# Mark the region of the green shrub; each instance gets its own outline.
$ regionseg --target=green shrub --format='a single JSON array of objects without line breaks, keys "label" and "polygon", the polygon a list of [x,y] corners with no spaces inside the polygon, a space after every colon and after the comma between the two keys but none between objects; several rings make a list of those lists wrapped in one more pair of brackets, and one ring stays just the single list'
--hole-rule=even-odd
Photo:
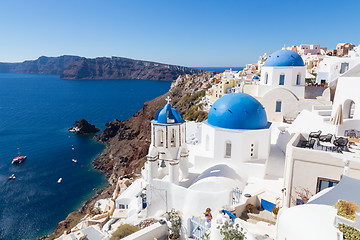
[{"label": "green shrub", "polygon": [[188,94],[184,97],[181,99],[180,104],[181,107],[185,105],[185,103],[193,102],[199,98],[202,97],[206,96],[205,95],[205,91],[203,90],[201,91],[199,91],[192,94]]},{"label": "green shrub", "polygon": [[346,240],[360,240],[360,231],[354,228],[344,224],[339,224],[338,228],[343,234],[343,239]]},{"label": "green shrub", "polygon": [[201,122],[207,118],[208,113],[204,111],[198,110],[201,105],[195,105],[191,107],[190,108],[186,113],[185,113],[183,117],[185,120]]},{"label": "green shrub", "polygon": [[337,215],[338,215],[351,220],[355,220],[356,218],[356,212],[360,211],[359,210],[359,206],[355,203],[353,203],[348,201],[340,200],[333,206],[337,209],[338,209]]},{"label": "green shrub", "polygon": [[220,229],[220,234],[224,236],[223,240],[244,240],[245,238],[245,236],[243,232],[242,234],[243,229],[242,227],[239,231],[239,224],[233,225],[235,224],[230,224],[227,222],[226,222],[221,226],[222,227],[218,226],[218,229]]},{"label": "green shrub", "polygon": [[111,238],[109,239],[112,240],[118,240],[123,238],[136,232],[140,230],[140,228],[139,226],[135,226],[128,224],[122,224],[124,225],[120,225],[117,230],[113,233]]},{"label": "green shrub", "polygon": [[182,224],[182,220],[181,217],[178,212],[175,211],[175,209],[173,209],[169,212],[167,212],[167,216],[168,216],[170,223],[171,221],[171,226],[169,227],[170,233],[170,239],[179,239],[180,237],[180,232]]}]

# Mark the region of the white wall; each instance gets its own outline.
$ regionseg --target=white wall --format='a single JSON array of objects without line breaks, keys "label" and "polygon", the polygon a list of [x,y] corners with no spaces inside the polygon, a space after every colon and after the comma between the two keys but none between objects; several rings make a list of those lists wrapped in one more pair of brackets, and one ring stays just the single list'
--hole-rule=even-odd
[{"label": "white wall", "polygon": [[[203,123],[202,130],[202,139],[201,148],[209,153],[209,154],[213,159],[213,163],[208,163],[214,165],[220,160],[224,162],[234,163],[239,162],[250,162],[256,159],[267,159],[269,155],[270,151],[270,129],[246,130],[237,130],[227,129],[210,126],[209,124]],[[225,157],[226,146],[226,142],[231,142],[231,157]],[[254,155],[255,156],[251,157],[251,144],[254,144]],[[209,139],[209,147],[207,151],[206,144],[206,139]]]},{"label": "white wall", "polygon": [[344,119],[348,118],[348,112],[347,108],[349,107],[349,101],[353,100],[355,104],[354,119],[360,119],[360,92],[359,94],[360,86],[360,76],[356,77],[339,77],[337,85],[334,100],[332,112],[332,116],[333,118],[340,104],[342,104],[343,109],[343,113]]},{"label": "white wall", "polygon": [[154,240],[155,238],[158,239],[166,237],[169,233],[167,224],[163,224],[163,225],[159,223],[155,223],[155,224],[140,230],[124,238],[121,239],[124,240]]},{"label": "white wall", "polygon": [[[291,91],[295,93],[298,98],[304,98],[305,91],[304,86],[305,86],[305,82],[306,66],[302,67],[263,67],[261,72],[260,85],[272,86],[273,88],[278,86],[287,88]],[[280,75],[285,74],[284,85],[279,85]],[[262,90],[259,89],[258,96],[262,97],[266,92],[266,87]],[[297,77],[298,74],[300,74],[300,85],[296,85]],[[268,74],[268,81],[266,84],[266,74]]]},{"label": "white wall", "polygon": [[[236,170],[249,175],[253,174],[259,177],[263,177],[270,151],[270,141],[271,133],[270,129],[248,130],[236,130],[214,127],[203,122],[202,129],[201,144],[198,145],[191,148],[192,159],[195,169],[202,171],[210,167],[220,163],[224,163],[237,169]],[[226,142],[231,142],[231,157],[225,156],[226,150]],[[254,156],[250,156],[252,152]]]},{"label": "white wall", "polygon": [[154,180],[152,186],[147,189],[147,195],[148,199],[151,203],[148,207],[148,216],[156,216],[162,212],[168,211],[174,208],[176,210],[181,210],[182,213],[187,216],[202,216],[203,213],[208,207],[212,209],[220,209],[225,205],[229,205],[231,202],[231,192],[233,191],[226,190],[219,192],[211,192],[213,193],[206,192],[196,191],[184,188],[183,187],[159,180]]}]

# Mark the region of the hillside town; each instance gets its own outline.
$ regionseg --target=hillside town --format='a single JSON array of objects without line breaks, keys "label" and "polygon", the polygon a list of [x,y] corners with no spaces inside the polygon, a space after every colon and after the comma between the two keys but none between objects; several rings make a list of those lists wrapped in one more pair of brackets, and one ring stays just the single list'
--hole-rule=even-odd
[{"label": "hillside town", "polygon": [[117,178],[115,191],[107,198],[98,200],[81,222],[58,238],[62,240],[78,239],[100,240],[111,239],[140,240],[185,239],[231,239],[264,240],[325,239],[329,240],[360,239],[360,220],[359,216],[360,194],[356,191],[360,184],[360,82],[360,47],[349,43],[339,43],[334,50],[318,45],[286,46],[272,53],[264,53],[256,63],[248,64],[240,72],[229,69],[206,80],[201,88],[193,93],[205,91],[197,106],[208,113],[207,119],[199,122],[186,120],[172,104],[171,95],[163,100],[163,107],[159,108],[151,123],[151,137],[146,161],[137,175]]}]

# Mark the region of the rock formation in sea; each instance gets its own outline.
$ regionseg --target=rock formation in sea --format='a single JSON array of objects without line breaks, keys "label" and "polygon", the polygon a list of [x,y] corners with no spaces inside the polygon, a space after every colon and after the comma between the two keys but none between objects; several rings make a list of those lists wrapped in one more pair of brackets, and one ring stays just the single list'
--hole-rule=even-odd
[{"label": "rock formation in sea", "polygon": [[100,131],[100,129],[96,128],[95,125],[90,124],[87,120],[83,119],[78,120],[80,121],[76,121],[74,125],[68,129],[69,132],[73,132],[77,134],[87,134],[96,133]]},{"label": "rock formation in sea", "polygon": [[66,56],[54,57],[47,57],[43,56],[37,59],[37,60],[25,61],[21,63],[0,63],[0,73],[16,73],[39,74],[56,74],[65,79],[134,79],[157,80],[166,80],[171,81],[177,79],[178,75],[199,73],[203,70],[198,69],[174,65],[165,64],[119,57],[113,57],[109,58],[105,57],[93,58],[93,59],[76,56]]}]

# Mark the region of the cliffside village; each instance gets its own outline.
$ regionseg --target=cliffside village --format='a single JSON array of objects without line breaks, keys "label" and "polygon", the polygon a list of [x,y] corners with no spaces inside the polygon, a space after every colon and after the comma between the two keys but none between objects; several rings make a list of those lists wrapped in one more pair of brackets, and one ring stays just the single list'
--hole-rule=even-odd
[{"label": "cliffside village", "polygon": [[159,109],[151,123],[151,142],[146,161],[138,178],[119,178],[114,192],[110,198],[99,200],[79,224],[57,239],[116,239],[119,229],[125,226],[139,226],[135,232],[121,239],[131,240],[178,239],[223,239],[227,236],[236,236],[228,239],[270,239],[283,240],[324,239],[328,240],[355,239],[360,235],[360,219],[358,215],[360,178],[360,93],[360,46],[340,42],[333,51],[317,45],[303,45],[287,47],[271,53],[266,53],[254,64],[249,64],[241,71],[227,70],[206,81],[203,88],[206,92],[199,105],[208,112],[208,119],[202,122],[185,121],[178,111],[171,106],[171,98],[164,99],[164,107]]}]

